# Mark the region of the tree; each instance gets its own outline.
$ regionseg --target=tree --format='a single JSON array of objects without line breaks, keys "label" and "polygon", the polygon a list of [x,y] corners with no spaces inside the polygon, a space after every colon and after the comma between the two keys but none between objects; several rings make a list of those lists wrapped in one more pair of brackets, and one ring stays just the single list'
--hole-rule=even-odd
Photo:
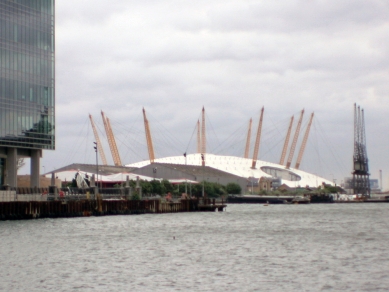
[{"label": "tree", "polygon": [[152,186],[150,182],[144,180],[140,180],[140,186],[142,189],[142,193],[145,194],[151,194],[152,192]]},{"label": "tree", "polygon": [[218,183],[215,183],[214,186],[215,192],[217,195],[219,197],[227,194],[226,187]]},{"label": "tree", "polygon": [[174,187],[173,186],[168,180],[164,179],[163,179],[161,183],[164,187],[165,189],[163,190],[167,193],[168,192],[172,192],[174,191]]},{"label": "tree", "polygon": [[202,184],[198,183],[200,184],[193,184],[192,187],[192,195],[194,195],[196,197],[201,197],[202,195]]},{"label": "tree", "polygon": [[157,180],[153,180],[149,183],[151,184],[152,192],[153,194],[157,194],[162,195],[166,192],[166,188],[164,184]]},{"label": "tree", "polygon": [[338,193],[338,191],[339,191],[337,186],[327,185],[325,185],[324,190],[327,190],[327,192],[332,193]]},{"label": "tree", "polygon": [[19,171],[25,164],[24,158],[18,158],[17,161],[17,171]]},{"label": "tree", "polygon": [[132,200],[140,200],[140,197],[138,193],[136,192],[132,194],[131,199]]},{"label": "tree", "polygon": [[[212,182],[206,182],[208,181],[204,182],[204,191],[207,197],[210,198],[216,198],[227,194],[226,189],[226,187],[218,183]],[[192,184],[191,187],[191,191],[192,195],[197,197],[201,197],[202,195],[203,182],[202,182],[198,184]],[[181,184],[179,188],[180,193],[185,191],[185,184]],[[189,191],[189,185],[188,187],[188,193]]]},{"label": "tree", "polygon": [[235,183],[228,183],[226,186],[226,190],[228,194],[241,194],[241,188],[239,184]]},{"label": "tree", "polygon": [[136,185],[136,181],[131,179],[129,182],[130,188],[131,188],[135,189]]}]

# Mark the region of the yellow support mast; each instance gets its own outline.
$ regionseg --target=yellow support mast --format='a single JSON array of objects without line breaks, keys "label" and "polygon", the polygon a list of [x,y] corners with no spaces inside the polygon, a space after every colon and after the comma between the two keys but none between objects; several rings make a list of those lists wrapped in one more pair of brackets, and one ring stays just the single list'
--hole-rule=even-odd
[{"label": "yellow support mast", "polygon": [[300,130],[303,117],[304,113],[304,108],[301,112],[300,118],[298,122],[298,123],[294,136],[290,151],[288,156],[287,165],[286,163],[286,168],[289,169],[294,155],[294,153],[299,135]]},{"label": "yellow support mast", "polygon": [[250,144],[251,136],[252,122],[252,118],[250,118],[248,131],[247,135],[245,151],[244,158],[248,158],[249,156]]},{"label": "yellow support mast", "polygon": [[146,139],[147,144],[148,148],[150,163],[153,163],[155,159],[155,157],[153,145],[148,119],[147,119],[145,110],[143,107],[143,113],[145,129]]},{"label": "yellow support mast", "polygon": [[288,130],[287,135],[285,140],[281,157],[280,162],[279,164],[282,165],[284,164],[285,156],[286,158],[287,149],[289,145],[289,142],[292,128],[294,119],[294,116],[292,116],[291,119]]},{"label": "yellow support mast", "polygon": [[312,113],[310,119],[309,123],[306,130],[303,140],[299,153],[295,167],[295,169],[299,169],[300,165],[307,142],[310,131],[310,130],[314,115],[314,113]]},{"label": "yellow support mast", "polygon": [[101,111],[101,113],[105,129],[108,141],[113,159],[115,166],[122,166],[122,165],[119,153],[117,147],[113,132],[111,127],[109,119],[105,117],[105,115],[103,111]]},{"label": "yellow support mast", "polygon": [[197,124],[197,153],[201,153],[201,133],[200,126],[200,122],[198,119]]},{"label": "yellow support mast", "polygon": [[256,167],[256,162],[258,158],[259,149],[260,143],[261,133],[263,120],[264,106],[261,111],[261,113],[258,126],[254,151],[252,163],[252,169],[255,169]]},{"label": "yellow support mast", "polygon": [[107,162],[105,154],[103,150],[101,142],[97,131],[91,114],[89,114],[89,118],[91,123],[94,134],[98,149],[98,151],[102,160],[102,164],[105,165],[107,165]]}]

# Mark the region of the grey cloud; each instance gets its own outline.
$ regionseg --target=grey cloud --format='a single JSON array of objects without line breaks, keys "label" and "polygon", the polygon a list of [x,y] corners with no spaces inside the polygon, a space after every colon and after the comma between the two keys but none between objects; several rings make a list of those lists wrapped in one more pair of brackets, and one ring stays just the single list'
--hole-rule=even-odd
[{"label": "grey cloud", "polygon": [[[305,107],[307,115],[314,110],[317,119],[303,163],[307,170],[323,175],[334,174],[339,180],[350,173],[353,135],[353,102],[359,102],[366,112],[368,147],[373,170],[382,168],[388,173],[389,158],[381,157],[389,140],[381,134],[389,131],[386,121],[389,105],[386,101],[389,92],[387,24],[388,4],[382,1],[233,1],[130,1],[57,1],[56,44],[57,151],[44,153],[44,164],[60,167],[59,163],[85,162],[93,163],[95,155],[89,153],[93,138],[88,119],[88,113],[92,113],[101,131],[100,110],[104,110],[111,120],[125,164],[147,158],[141,110],[144,105],[148,113],[158,155],[179,155],[188,147],[194,152],[195,139],[188,145],[203,104],[207,112],[210,149],[216,149],[236,131],[237,141],[245,135],[248,119],[252,116],[257,122],[260,108],[265,105],[264,137],[259,156],[276,162],[282,146],[276,143],[284,137],[289,117]],[[238,154],[243,151],[243,145],[223,145],[224,154]],[[325,146],[328,142],[336,150],[338,159]],[[338,164],[346,165],[346,170],[341,169]],[[109,152],[105,143],[107,157]]]}]

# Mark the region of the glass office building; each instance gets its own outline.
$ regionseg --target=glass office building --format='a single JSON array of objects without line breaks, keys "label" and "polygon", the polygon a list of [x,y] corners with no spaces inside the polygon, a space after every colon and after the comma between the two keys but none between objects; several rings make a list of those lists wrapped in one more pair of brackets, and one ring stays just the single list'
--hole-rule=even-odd
[{"label": "glass office building", "polygon": [[0,0],[0,169],[0,185],[7,183],[11,186],[16,186],[16,161],[22,157],[31,157],[31,186],[39,186],[39,161],[43,149],[55,149],[55,143],[55,35],[54,31],[55,25],[54,0]]}]

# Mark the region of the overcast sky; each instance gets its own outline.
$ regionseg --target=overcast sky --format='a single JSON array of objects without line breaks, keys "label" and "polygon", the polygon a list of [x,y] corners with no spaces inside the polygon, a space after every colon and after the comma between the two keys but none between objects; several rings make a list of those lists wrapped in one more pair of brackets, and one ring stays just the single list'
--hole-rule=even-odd
[{"label": "overcast sky", "polygon": [[273,162],[279,161],[290,117],[294,115],[297,121],[300,110],[305,109],[302,135],[310,114],[315,111],[315,117],[306,151],[300,168],[339,182],[352,171],[353,138],[353,106],[356,101],[365,111],[367,146],[372,177],[379,178],[379,169],[383,170],[384,178],[389,178],[389,125],[388,121],[389,105],[389,1],[312,1],[264,1],[224,0],[190,1],[69,0],[56,2],[56,151],[43,151],[42,171],[49,171],[73,163],[95,163],[94,140],[88,117],[89,112],[94,117],[108,160],[112,162],[101,119],[100,109],[110,118],[124,165],[148,158],[142,119],[142,106],[146,109],[158,157],[195,152],[195,126],[204,105],[207,118],[208,152],[227,155],[243,155],[249,118],[253,118],[253,131],[255,133],[261,107],[265,106],[264,125],[259,158]]}]

